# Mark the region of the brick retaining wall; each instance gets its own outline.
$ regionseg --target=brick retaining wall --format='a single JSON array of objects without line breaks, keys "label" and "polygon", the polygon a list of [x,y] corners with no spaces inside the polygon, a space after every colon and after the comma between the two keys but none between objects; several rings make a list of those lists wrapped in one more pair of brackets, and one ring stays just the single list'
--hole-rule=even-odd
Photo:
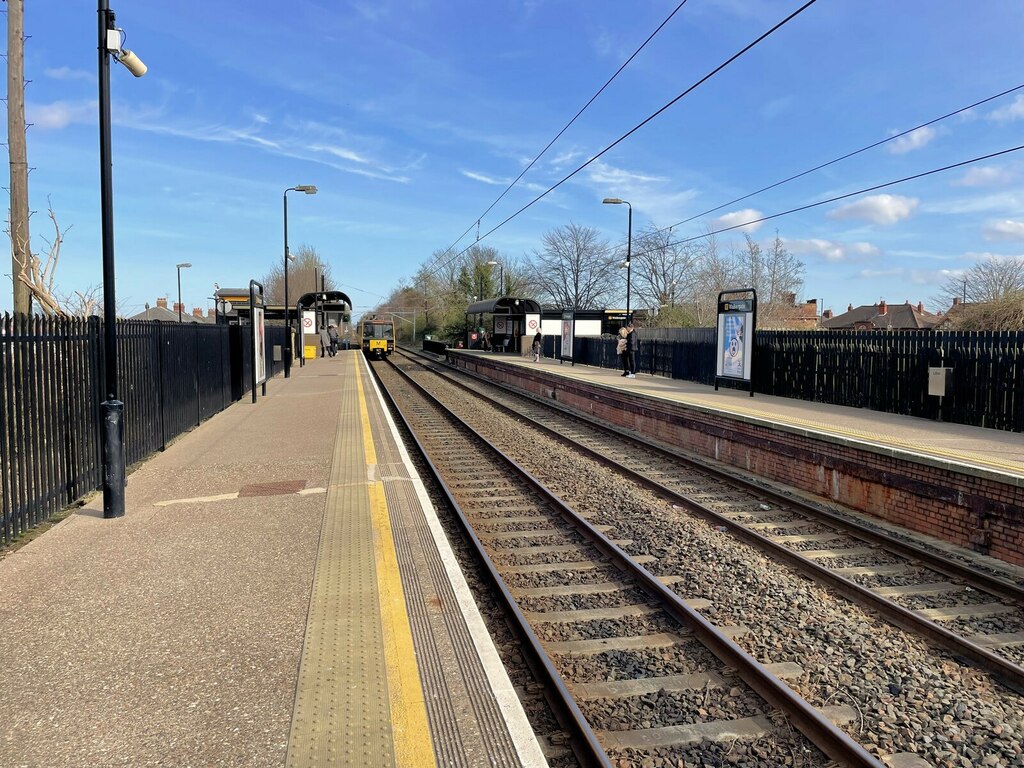
[{"label": "brick retaining wall", "polygon": [[495,360],[453,355],[451,362],[466,370],[486,372],[487,377],[541,397],[555,399],[562,405],[638,433],[819,496],[882,519],[1024,567],[1024,486],[988,470],[958,467],[938,459],[917,456],[881,447],[872,449],[852,441],[693,406],[657,400],[577,380],[546,376],[543,371],[503,365]]}]

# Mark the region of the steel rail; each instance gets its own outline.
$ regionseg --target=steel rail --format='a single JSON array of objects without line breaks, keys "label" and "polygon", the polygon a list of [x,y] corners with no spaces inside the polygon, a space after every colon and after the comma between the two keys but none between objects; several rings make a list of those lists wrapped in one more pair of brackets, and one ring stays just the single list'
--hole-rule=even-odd
[{"label": "steel rail", "polygon": [[[798,730],[830,758],[840,764],[852,768],[880,768],[883,764],[863,747],[790,688],[678,596],[546,487],[528,471],[474,430],[391,360],[389,364],[408,382],[447,416],[449,420],[468,430],[536,492],[541,495],[587,540],[606,555],[618,568],[641,584],[644,589],[661,603],[666,612],[686,627],[724,664],[737,670],[737,674],[768,703],[789,717]],[[560,689],[566,688],[551,664],[551,669],[560,682]],[[483,549],[476,536],[472,534],[474,546]],[[501,578],[487,559],[494,576]],[[525,621],[517,608],[515,615]],[[550,661],[541,649],[548,666]],[[579,712],[573,701],[573,711]]]},{"label": "steel rail", "polygon": [[[601,746],[595,734],[526,619],[461,507],[422,443],[405,412],[376,371],[370,367],[383,392],[414,442],[417,452],[426,465],[456,517],[479,563],[483,565],[492,587],[500,596],[506,615],[511,617],[512,630],[520,637],[520,649],[537,678],[543,682],[547,699],[559,724],[570,735],[574,753],[584,767],[596,766],[612,768],[612,764]],[[426,393],[417,383],[405,376],[403,377],[420,391]],[[441,406],[447,418],[463,423]],[[396,371],[402,372],[390,359],[386,362]],[[426,394],[428,401],[436,402]]]},{"label": "steel rail", "polygon": [[[595,450],[579,444],[552,428],[445,375],[445,380],[521,419],[529,421],[531,425],[599,462],[628,476],[639,484],[676,502],[713,523],[728,528],[734,535],[773,558],[808,574],[816,581],[827,586],[848,599],[877,611],[893,624],[903,629],[920,635],[956,654],[967,658],[1017,692],[1024,693],[1024,668],[881,595],[758,533],[698,502],[634,470]],[[581,418],[587,423],[675,460],[691,464],[720,478],[734,481],[733,475],[711,469],[626,433],[593,422],[585,417],[572,412],[572,418]],[[813,516],[818,512],[812,507],[805,507],[776,492],[770,496],[776,503],[795,506]],[[768,497],[758,485],[748,482],[747,489]],[[479,377],[475,378],[521,396],[521,394]],[[423,366],[437,375],[442,375],[429,366]],[[549,408],[553,406],[538,401],[539,405]]]}]

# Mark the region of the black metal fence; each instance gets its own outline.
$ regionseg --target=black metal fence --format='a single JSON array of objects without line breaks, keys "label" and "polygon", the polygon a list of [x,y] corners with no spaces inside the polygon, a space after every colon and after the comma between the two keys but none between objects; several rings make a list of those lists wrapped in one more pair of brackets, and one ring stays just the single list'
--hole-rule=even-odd
[{"label": "black metal fence", "polygon": [[[0,320],[0,499],[2,503],[2,545],[101,486],[102,460],[100,445],[100,375],[103,363],[102,323],[99,318],[33,318],[4,316]],[[243,396],[249,389],[249,368],[252,356],[249,327],[133,321],[118,321],[118,395],[125,403],[125,454],[128,465],[134,464]],[[285,328],[268,325],[266,336],[268,377],[282,371],[284,362],[272,353],[285,342]]]},{"label": "black metal fence", "polygon": [[[755,392],[953,422],[1024,433],[1024,332],[840,331],[756,331],[753,382]],[[641,331],[638,371],[711,385],[715,379],[716,330],[712,328],[674,329],[670,337]],[[575,360],[584,364],[613,368],[620,366],[613,337],[576,338]],[[952,368],[951,394],[941,399],[928,394],[928,367]],[[545,337],[545,355],[558,357],[561,349],[560,337]]]}]

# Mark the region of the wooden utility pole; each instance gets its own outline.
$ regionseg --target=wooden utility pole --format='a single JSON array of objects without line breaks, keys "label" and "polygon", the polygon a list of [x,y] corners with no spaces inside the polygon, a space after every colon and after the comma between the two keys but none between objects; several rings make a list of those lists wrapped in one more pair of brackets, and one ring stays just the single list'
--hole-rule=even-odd
[{"label": "wooden utility pole", "polygon": [[28,177],[24,96],[25,85],[24,74],[24,0],[7,0],[7,27],[7,86],[8,143],[10,167],[10,204],[9,233],[12,249],[12,263],[13,309],[16,314],[30,314],[30,289],[18,277],[28,264],[30,252],[28,196]]}]

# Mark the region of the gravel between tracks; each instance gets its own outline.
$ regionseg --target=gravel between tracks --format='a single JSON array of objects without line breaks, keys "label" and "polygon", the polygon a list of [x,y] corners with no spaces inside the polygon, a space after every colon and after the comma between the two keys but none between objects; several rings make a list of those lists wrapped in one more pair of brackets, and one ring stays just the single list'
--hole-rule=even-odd
[{"label": "gravel between tracks", "polygon": [[[852,736],[878,753],[916,752],[937,766],[964,768],[972,766],[1024,766],[1024,698],[996,684],[988,675],[960,663],[915,636],[895,629],[745,546],[588,459],[575,454],[535,429],[489,411],[449,384],[427,380],[428,385],[457,412],[535,476],[558,490],[559,496],[594,523],[615,525],[610,536],[635,539],[631,554],[650,553],[661,559],[650,567],[655,573],[683,576],[673,588],[685,598],[705,597],[715,604],[706,614],[718,624],[741,623],[752,630],[737,641],[763,663],[793,661],[803,665],[808,676],[793,687],[816,705],[849,704],[859,709],[859,720],[850,728]],[[825,564],[837,567],[879,563],[879,558],[838,557]]]}]

